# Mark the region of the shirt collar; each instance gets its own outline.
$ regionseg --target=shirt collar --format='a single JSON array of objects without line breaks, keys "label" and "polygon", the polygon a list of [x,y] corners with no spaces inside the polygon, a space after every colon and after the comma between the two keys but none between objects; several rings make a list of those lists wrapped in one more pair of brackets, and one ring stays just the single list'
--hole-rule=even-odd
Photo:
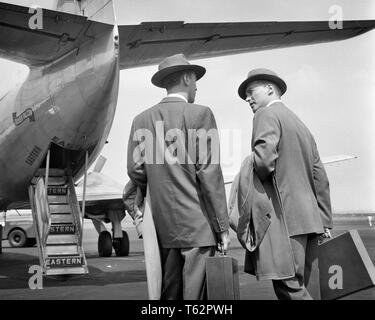
[{"label": "shirt collar", "polygon": [[170,93],[172,94],[168,94],[167,97],[174,97],[183,99],[186,103],[188,103],[187,99],[182,95],[181,95],[177,93]]},{"label": "shirt collar", "polygon": [[276,99],[270,102],[266,105],[266,108],[277,102],[283,102],[279,99]]}]

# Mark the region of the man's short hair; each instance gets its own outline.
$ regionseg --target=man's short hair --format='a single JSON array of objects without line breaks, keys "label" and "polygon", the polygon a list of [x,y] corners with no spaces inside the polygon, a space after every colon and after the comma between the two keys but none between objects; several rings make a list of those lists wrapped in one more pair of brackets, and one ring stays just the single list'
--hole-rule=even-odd
[{"label": "man's short hair", "polygon": [[186,74],[190,75],[190,74],[194,73],[194,71],[186,70],[182,70],[184,71],[180,71],[173,73],[165,78],[162,83],[164,88],[168,89],[167,90],[176,86],[180,84],[183,75]]}]

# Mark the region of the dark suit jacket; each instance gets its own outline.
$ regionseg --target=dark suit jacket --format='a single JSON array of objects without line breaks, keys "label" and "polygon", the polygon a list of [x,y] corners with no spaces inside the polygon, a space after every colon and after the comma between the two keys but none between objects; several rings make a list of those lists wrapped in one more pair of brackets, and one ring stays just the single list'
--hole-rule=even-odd
[{"label": "dark suit jacket", "polygon": [[290,236],[311,233],[323,233],[323,227],[332,228],[332,218],[328,178],[320,158],[314,138],[308,129],[298,117],[281,102],[276,102],[268,107],[260,109],[255,113],[253,124],[252,147],[255,164],[255,170],[262,181],[269,179],[275,186],[277,194],[280,198],[288,230]]},{"label": "dark suit jacket", "polygon": [[[129,177],[141,188],[145,195],[147,184],[150,188],[151,208],[160,245],[165,248],[201,247],[216,245],[217,239],[215,234],[227,230],[229,225],[223,177],[220,164],[211,164],[212,149],[208,143],[207,153],[201,154],[198,149],[200,138],[193,133],[200,129],[206,130],[217,129],[215,120],[211,110],[207,107],[186,103],[181,98],[169,97],[163,99],[160,103],[138,115],[133,122],[128,145],[128,157],[127,164]],[[169,164],[168,160],[175,159],[172,155],[180,158],[179,163]],[[148,136],[144,142],[134,141],[134,137],[139,139],[143,135]],[[179,134],[171,131],[176,129],[182,134],[183,138],[173,138]],[[165,149],[170,151],[168,159],[163,158]],[[142,151],[148,143],[149,154]],[[142,133],[142,129],[149,130]],[[203,156],[207,156],[206,162]],[[161,159],[163,163],[159,164]]]}]

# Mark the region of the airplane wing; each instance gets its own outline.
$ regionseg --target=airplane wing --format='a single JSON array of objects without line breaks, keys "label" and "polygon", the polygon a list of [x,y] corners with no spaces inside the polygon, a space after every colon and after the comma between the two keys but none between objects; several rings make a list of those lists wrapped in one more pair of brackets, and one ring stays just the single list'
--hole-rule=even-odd
[{"label": "airplane wing", "polygon": [[351,160],[358,158],[359,157],[354,156],[344,155],[337,155],[333,156],[323,157],[321,160],[324,165],[340,162],[344,161]]},{"label": "airplane wing", "polygon": [[[87,184],[85,205],[87,213],[96,214],[102,214],[108,210],[126,210],[122,199],[124,186],[101,173],[100,173],[105,161],[102,156],[100,156],[95,167],[94,171],[89,173],[87,179]],[[321,160],[324,165],[329,165],[335,163],[356,159],[356,156],[344,155],[335,155],[333,156],[323,157]],[[224,185],[231,185],[237,173],[232,172],[224,174]],[[82,203],[83,193],[83,178],[76,187],[76,192],[79,203]],[[30,209],[30,205],[28,201],[23,203],[15,203],[10,206],[10,209]]]},{"label": "airplane wing", "polygon": [[[93,172],[89,172],[87,180],[86,207],[90,211],[96,210],[95,212],[101,213],[109,209],[125,209],[122,199],[124,186],[101,173],[100,172],[104,164],[102,162],[100,157],[97,165]],[[356,159],[356,156],[344,155],[335,155],[333,156],[323,157],[321,160],[324,165],[329,165],[335,163]],[[77,197],[80,202],[82,201],[83,189],[83,181],[82,179],[76,188]],[[231,184],[237,172],[225,173],[224,178],[225,184]]]},{"label": "airplane wing", "polygon": [[[336,163],[349,160],[357,159],[359,157],[347,155],[335,155],[333,156],[329,156],[321,158],[322,163],[325,165],[329,165],[333,163]],[[229,173],[231,174],[226,174],[224,177],[224,184],[227,185],[232,184],[237,173]]]},{"label": "airplane wing", "polygon": [[[102,214],[109,210],[126,210],[122,199],[124,186],[103,174],[99,172],[90,172],[87,177],[87,182],[85,204],[86,211],[93,214]],[[30,202],[15,202],[9,205],[9,210],[14,209],[30,209]],[[76,192],[78,200],[82,205],[83,193],[83,180],[82,178],[76,187]]]},{"label": "airplane wing", "polygon": [[343,21],[343,29],[330,29],[328,21],[294,22],[261,22],[227,23],[195,23],[173,22],[145,22],[138,25],[125,25],[119,26],[120,44],[120,69],[157,64],[167,56],[179,53],[184,53],[188,59],[199,59],[240,53],[321,43],[346,39],[365,33],[375,27],[375,20],[363,20],[361,21]]},{"label": "airplane wing", "polygon": [[[120,45],[120,69],[157,64],[166,56],[182,52],[190,59],[207,58],[232,54],[333,41],[351,38],[375,28],[375,20],[363,20],[361,21],[343,21],[343,29],[330,30],[328,21],[312,22],[260,22],[226,23],[195,23],[173,22],[145,22],[138,25],[125,25],[119,26]],[[28,24],[35,13],[27,7],[0,2],[0,57],[31,66],[36,66],[48,63],[64,56],[75,50],[82,44],[108,28],[113,28],[112,25],[90,20],[86,17],[52,10],[43,9],[43,29],[32,30]]]},{"label": "airplane wing", "polygon": [[[87,181],[85,203],[85,207],[87,212],[93,214],[102,214],[108,210],[126,210],[122,199],[124,186],[110,178],[99,172],[94,172],[89,173],[87,177]],[[78,200],[81,204],[83,197],[83,178],[76,187],[76,192]]]},{"label": "airplane wing", "polygon": [[35,12],[29,13],[29,8],[21,6],[0,2],[0,58],[6,59],[31,66],[36,66],[45,64],[51,62],[68,54],[75,50],[83,43],[87,41],[92,41],[93,36],[108,28],[113,28],[113,26],[97,22],[89,21],[87,17],[69,14],[51,10],[43,9],[43,28],[34,30],[29,27],[29,22]]},{"label": "airplane wing", "polygon": [[[113,179],[100,172],[105,164],[106,160],[104,156],[100,155],[96,162],[93,172],[88,173],[86,181],[85,208],[86,212],[92,215],[103,215],[109,210],[120,210],[125,212],[125,206],[123,200],[123,196],[124,186]],[[78,201],[82,206],[83,196],[84,179],[82,178],[76,185],[75,189]],[[10,204],[9,209],[30,209],[30,202],[17,202]]]}]

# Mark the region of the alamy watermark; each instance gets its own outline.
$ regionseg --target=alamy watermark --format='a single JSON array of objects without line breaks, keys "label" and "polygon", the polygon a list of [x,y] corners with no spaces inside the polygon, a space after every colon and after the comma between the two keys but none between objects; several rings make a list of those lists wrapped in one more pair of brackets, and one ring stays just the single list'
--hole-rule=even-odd
[{"label": "alamy watermark", "polygon": [[36,5],[34,5],[29,8],[29,14],[33,14],[32,15],[29,20],[29,22],[28,24],[30,29],[34,30],[38,30],[43,29],[43,9],[40,7]]},{"label": "alamy watermark", "polygon": [[342,290],[343,288],[343,270],[341,266],[337,265],[331,265],[328,271],[329,274],[333,274],[332,275],[329,279],[328,285],[331,290]]},{"label": "alamy watermark", "polygon": [[155,121],[155,130],[152,131],[146,128],[142,128],[135,130],[132,138],[134,143],[133,154],[133,162],[139,164],[192,164],[196,165],[211,164],[220,164],[220,140],[222,140],[222,149],[230,151],[225,157],[225,166],[232,166],[241,162],[241,130],[237,129],[232,129],[218,130],[215,128],[207,130],[205,129],[193,129],[183,130],[179,128],[172,128],[166,131],[164,121]]},{"label": "alamy watermark", "polygon": [[343,29],[343,9],[341,6],[337,5],[333,5],[329,7],[329,11],[328,11],[330,16],[329,21],[329,28],[333,30],[338,29]]},{"label": "alamy watermark", "polygon": [[39,290],[43,289],[43,270],[41,266],[37,265],[34,265],[30,267],[28,271],[29,274],[33,274],[29,279],[28,284],[30,289],[33,290],[37,289]]}]

